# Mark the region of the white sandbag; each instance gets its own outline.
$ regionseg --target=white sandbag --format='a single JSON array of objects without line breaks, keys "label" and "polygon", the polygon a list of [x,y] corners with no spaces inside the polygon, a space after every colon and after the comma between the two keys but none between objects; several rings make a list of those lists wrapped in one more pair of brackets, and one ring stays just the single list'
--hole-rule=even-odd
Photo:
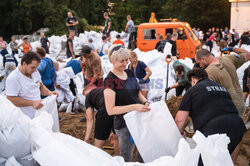
[{"label": "white sandbag", "polygon": [[127,126],[142,157],[145,162],[150,162],[158,158],[166,155],[173,156],[177,153],[178,145],[179,141],[181,137],[180,133],[164,101],[161,101],[150,104],[151,111],[147,112],[139,112],[135,111],[128,113],[124,116]]},{"label": "white sandbag", "polygon": [[15,156],[14,158],[13,156],[9,158],[6,162],[4,166],[23,166],[21,164],[16,161]]},{"label": "white sandbag", "polygon": [[30,155],[31,151],[30,137],[29,126],[30,119],[25,115],[24,115],[20,109],[20,108],[14,106],[10,101],[5,98],[1,96],[0,97],[0,151],[0,166],[4,165],[7,160],[11,157],[14,156],[21,165],[29,166],[33,166],[34,165],[34,161],[31,156],[29,159],[25,157]]},{"label": "white sandbag", "polygon": [[229,166],[233,166],[233,163],[228,150],[227,147],[227,146],[230,142],[229,136],[228,138],[226,135],[227,134],[216,134],[206,137],[200,132],[198,131],[196,131],[195,135],[192,137],[199,147],[201,152],[201,155],[204,166]]},{"label": "white sandbag", "polygon": [[35,117],[39,116],[42,112],[46,111],[47,112],[52,116],[53,120],[53,125],[52,130],[55,132],[59,132],[60,128],[59,130],[59,123],[57,107],[56,99],[56,95],[51,95],[53,96],[49,96],[44,99],[43,98],[42,104],[43,102],[43,107],[40,109],[36,111],[35,116]]},{"label": "white sandbag", "polygon": [[35,150],[33,153],[34,159],[42,166],[54,166],[58,165],[63,166],[84,166],[82,165],[91,166],[101,166],[105,162],[113,158],[109,154],[83,141],[62,133],[52,133],[51,130],[43,128],[43,124],[45,124],[51,120],[51,116],[44,112],[39,116],[32,120],[31,135],[31,140],[33,144]]}]

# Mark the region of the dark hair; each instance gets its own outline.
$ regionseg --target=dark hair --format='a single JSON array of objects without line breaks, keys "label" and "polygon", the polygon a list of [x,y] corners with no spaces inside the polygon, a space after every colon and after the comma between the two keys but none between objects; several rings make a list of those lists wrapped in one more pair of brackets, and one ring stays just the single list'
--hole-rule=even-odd
[{"label": "dark hair", "polygon": [[38,54],[43,57],[45,57],[46,53],[45,49],[42,47],[37,47],[36,49]]},{"label": "dark hair", "polygon": [[104,15],[107,16],[108,16],[108,12],[104,12]]},{"label": "dark hair", "polygon": [[200,60],[202,56],[203,57],[208,57],[212,55],[211,52],[210,52],[206,49],[200,49],[196,54],[196,58]]},{"label": "dark hair", "polygon": [[206,70],[203,70],[205,69],[194,67],[196,68],[192,68],[194,69],[188,71],[187,76],[188,80],[191,81],[191,78],[201,79],[208,78],[208,74],[207,74]]},{"label": "dark hair", "polygon": [[116,35],[116,38],[120,38],[121,37],[118,33],[118,35]]},{"label": "dark hair", "polygon": [[163,36],[161,35],[159,35],[159,39],[163,39]]},{"label": "dark hair", "polygon": [[110,34],[106,34],[106,38],[110,37]]},{"label": "dark hair", "polygon": [[106,36],[102,36],[102,40],[106,40]]},{"label": "dark hair", "polygon": [[40,59],[38,55],[34,52],[32,51],[28,51],[30,52],[25,53],[21,60],[21,64],[22,66],[24,61],[27,65],[32,63],[33,60],[38,61],[36,62],[40,63]]},{"label": "dark hair", "polygon": [[177,73],[180,74],[185,71],[185,69],[183,65],[178,65],[175,67],[175,71],[179,72]]}]

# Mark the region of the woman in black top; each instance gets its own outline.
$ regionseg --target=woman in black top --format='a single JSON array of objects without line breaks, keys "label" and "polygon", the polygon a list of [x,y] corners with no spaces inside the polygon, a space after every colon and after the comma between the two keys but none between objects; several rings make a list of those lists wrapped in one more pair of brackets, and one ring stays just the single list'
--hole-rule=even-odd
[{"label": "woman in black top", "polygon": [[[134,145],[130,140],[130,134],[126,125],[123,115],[131,111],[135,110],[141,112],[145,112],[150,110],[149,104],[143,95],[141,94],[139,86],[133,72],[125,67],[128,65],[129,50],[124,48],[120,45],[113,45],[109,50],[109,59],[113,66],[112,70],[109,73],[105,79],[104,83],[105,85],[104,95],[106,108],[108,115],[114,115],[114,125],[115,131],[118,137],[120,151],[120,155],[125,158],[123,159],[127,162],[131,161],[133,152]],[[137,161],[143,161],[138,158]]]},{"label": "woman in black top", "polygon": [[206,136],[214,134],[219,134],[226,133],[230,140],[228,147],[230,153],[233,161],[236,162],[238,154],[239,148],[239,144],[242,139],[243,135],[246,130],[243,120],[239,117],[237,109],[233,103],[230,95],[225,88],[218,84],[208,79],[207,73],[204,69],[198,68],[194,68],[187,73],[187,76],[193,87],[188,90],[185,94],[182,100],[179,110],[176,115],[175,120],[177,126],[182,133],[184,125],[186,119],[189,115],[192,119],[195,131],[198,130]]}]

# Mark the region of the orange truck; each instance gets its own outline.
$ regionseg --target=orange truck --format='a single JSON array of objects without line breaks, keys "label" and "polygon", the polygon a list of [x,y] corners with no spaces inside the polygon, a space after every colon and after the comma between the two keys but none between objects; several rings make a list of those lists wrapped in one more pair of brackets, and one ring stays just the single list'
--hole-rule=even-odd
[{"label": "orange truck", "polygon": [[142,51],[150,51],[154,49],[156,45],[159,40],[159,35],[162,35],[165,40],[167,33],[179,32],[178,33],[178,38],[176,42],[177,46],[177,50],[180,55],[180,58],[184,59],[186,57],[193,58],[195,57],[196,49],[201,46],[201,43],[197,36],[194,33],[191,28],[189,24],[185,22],[160,22],[156,23],[143,23],[136,27],[135,26],[135,31],[131,33],[130,39],[129,42],[129,48],[133,49],[137,47],[138,48]]}]

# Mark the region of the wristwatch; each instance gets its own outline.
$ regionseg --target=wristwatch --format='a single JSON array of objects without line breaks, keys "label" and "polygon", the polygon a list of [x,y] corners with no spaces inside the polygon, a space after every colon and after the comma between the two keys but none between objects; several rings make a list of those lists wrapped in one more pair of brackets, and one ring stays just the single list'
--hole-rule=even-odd
[{"label": "wristwatch", "polygon": [[145,105],[146,103],[150,104],[150,102],[149,101],[145,101],[143,104]]}]

